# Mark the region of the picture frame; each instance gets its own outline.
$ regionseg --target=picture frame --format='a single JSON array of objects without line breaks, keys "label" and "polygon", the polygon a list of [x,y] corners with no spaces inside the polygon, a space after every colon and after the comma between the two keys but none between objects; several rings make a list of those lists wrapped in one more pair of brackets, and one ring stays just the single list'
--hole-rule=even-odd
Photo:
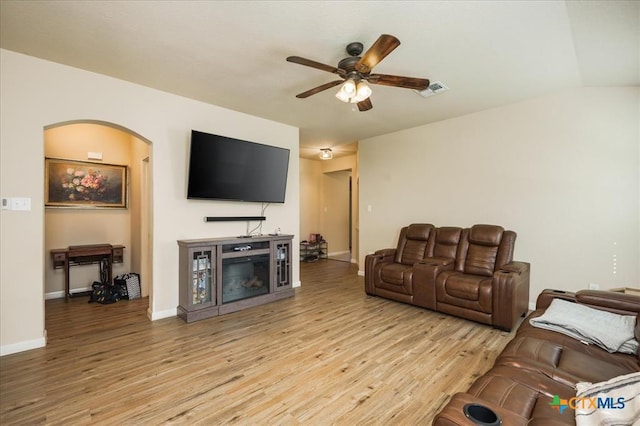
[{"label": "picture frame", "polygon": [[45,207],[88,208],[118,208],[127,209],[128,168],[126,165],[120,165],[51,158],[45,158]]}]

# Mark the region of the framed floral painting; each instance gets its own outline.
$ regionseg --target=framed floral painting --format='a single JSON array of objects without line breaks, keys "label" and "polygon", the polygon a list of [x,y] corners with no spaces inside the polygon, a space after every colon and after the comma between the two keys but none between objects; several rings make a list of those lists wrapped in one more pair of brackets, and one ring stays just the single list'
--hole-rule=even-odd
[{"label": "framed floral painting", "polygon": [[102,208],[127,208],[127,166],[49,158],[45,158],[45,207]]}]

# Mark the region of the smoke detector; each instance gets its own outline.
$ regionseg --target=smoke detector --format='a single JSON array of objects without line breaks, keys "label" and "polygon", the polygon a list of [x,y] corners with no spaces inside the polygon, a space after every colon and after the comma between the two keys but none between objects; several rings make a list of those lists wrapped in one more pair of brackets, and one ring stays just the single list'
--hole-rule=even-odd
[{"label": "smoke detector", "polygon": [[435,81],[437,82],[432,82],[425,90],[419,91],[414,91],[421,96],[426,98],[436,94],[444,92],[449,90],[449,88],[441,82],[439,81]]}]

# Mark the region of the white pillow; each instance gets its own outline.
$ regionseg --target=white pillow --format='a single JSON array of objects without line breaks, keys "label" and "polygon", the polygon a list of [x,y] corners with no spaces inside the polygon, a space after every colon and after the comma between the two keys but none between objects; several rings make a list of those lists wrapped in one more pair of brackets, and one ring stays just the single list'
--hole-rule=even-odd
[{"label": "white pillow", "polygon": [[598,383],[580,382],[576,384],[577,393],[576,398],[570,401],[575,410],[576,426],[615,425],[640,425],[640,372],[615,377],[607,381]]}]

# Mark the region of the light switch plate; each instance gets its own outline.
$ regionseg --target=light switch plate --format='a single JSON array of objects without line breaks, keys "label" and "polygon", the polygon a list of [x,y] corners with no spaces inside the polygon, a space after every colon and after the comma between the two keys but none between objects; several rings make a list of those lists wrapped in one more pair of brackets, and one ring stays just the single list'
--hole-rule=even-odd
[{"label": "light switch plate", "polygon": [[27,197],[15,197],[11,199],[10,208],[11,210],[20,211],[30,211],[31,209],[31,199]]}]

